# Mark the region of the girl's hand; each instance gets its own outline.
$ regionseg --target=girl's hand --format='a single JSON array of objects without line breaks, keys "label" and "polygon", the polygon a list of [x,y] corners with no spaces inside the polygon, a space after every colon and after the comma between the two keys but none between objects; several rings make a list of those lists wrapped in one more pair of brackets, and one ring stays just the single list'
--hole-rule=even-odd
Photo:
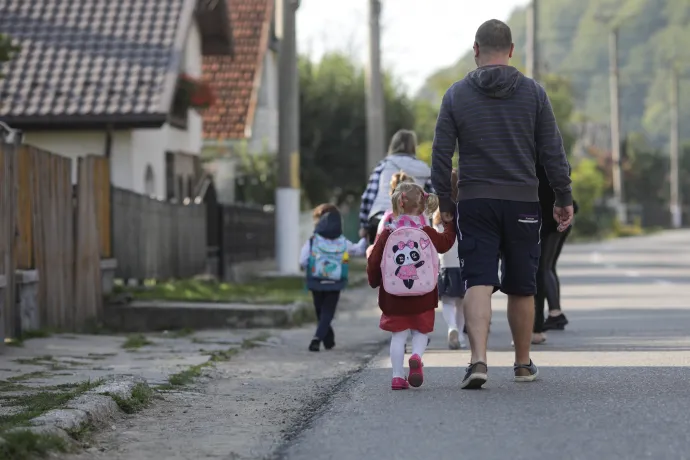
[{"label": "girl's hand", "polygon": [[441,215],[442,221],[445,223],[449,223],[453,222],[454,218],[454,217],[453,213],[446,212],[442,212]]},{"label": "girl's hand", "polygon": [[366,257],[367,259],[370,257],[372,250],[373,252],[374,245],[370,245],[366,250]]}]

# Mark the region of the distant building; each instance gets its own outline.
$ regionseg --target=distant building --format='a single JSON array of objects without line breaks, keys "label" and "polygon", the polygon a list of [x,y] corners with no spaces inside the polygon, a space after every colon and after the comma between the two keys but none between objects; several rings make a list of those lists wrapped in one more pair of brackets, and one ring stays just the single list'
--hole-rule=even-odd
[{"label": "distant building", "polygon": [[275,15],[274,0],[233,0],[230,14],[233,27],[234,56],[209,56],[204,58],[204,79],[211,85],[217,97],[217,103],[204,113],[204,157],[211,160],[208,169],[214,174],[220,201],[233,202],[237,160],[239,154],[276,154],[278,147],[278,41],[275,34]]},{"label": "distant building", "polygon": [[75,159],[90,154],[108,156],[111,163],[111,180],[114,186],[163,198],[184,198],[190,196],[201,174],[199,158],[203,143],[203,118],[193,107],[203,101],[202,56],[230,56],[232,52],[232,37],[226,0],[85,0],[72,2],[49,0],[0,0],[0,32],[10,35],[22,47],[17,57],[3,66],[4,79],[0,80],[0,119],[25,132],[25,143]]}]

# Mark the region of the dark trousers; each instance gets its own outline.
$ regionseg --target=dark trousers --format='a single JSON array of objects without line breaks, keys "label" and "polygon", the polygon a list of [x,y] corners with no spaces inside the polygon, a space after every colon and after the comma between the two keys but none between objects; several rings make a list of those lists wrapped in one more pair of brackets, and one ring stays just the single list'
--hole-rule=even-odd
[{"label": "dark trousers", "polygon": [[329,340],[329,341],[334,339],[334,333],[331,324],[334,318],[336,309],[339,299],[340,291],[312,291],[313,300],[318,323],[315,335],[320,341]]},{"label": "dark trousers", "polygon": [[378,226],[383,215],[383,213],[381,213],[371,217],[368,223],[367,232],[368,240],[370,245],[375,243],[376,238],[377,234]]},{"label": "dark trousers", "polygon": [[537,276],[537,293],[535,297],[535,317],[534,332],[537,333],[543,332],[543,326],[545,318],[544,313],[545,302],[548,303],[549,310],[561,310],[560,297],[560,284],[556,268],[558,259],[561,253],[564,244],[571,230],[572,227],[563,232],[549,232],[542,235],[541,247],[541,254]]}]

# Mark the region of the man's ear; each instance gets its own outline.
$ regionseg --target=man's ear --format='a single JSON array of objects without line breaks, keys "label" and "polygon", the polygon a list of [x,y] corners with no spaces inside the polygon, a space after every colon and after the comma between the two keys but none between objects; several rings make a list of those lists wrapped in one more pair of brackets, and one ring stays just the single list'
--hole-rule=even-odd
[{"label": "man's ear", "polygon": [[511,44],[511,46],[509,54],[509,58],[512,58],[513,56],[514,48],[514,44]]},{"label": "man's ear", "polygon": [[474,53],[474,57],[478,57],[479,55],[479,46],[477,42],[474,42],[473,47]]}]

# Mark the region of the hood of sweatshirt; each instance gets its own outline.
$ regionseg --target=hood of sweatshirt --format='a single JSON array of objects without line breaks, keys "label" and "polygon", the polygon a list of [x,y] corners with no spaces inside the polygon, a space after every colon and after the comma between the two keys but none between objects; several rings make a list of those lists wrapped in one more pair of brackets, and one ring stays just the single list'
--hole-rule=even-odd
[{"label": "hood of sweatshirt", "polygon": [[521,72],[514,67],[501,65],[494,66],[486,66],[478,68],[467,75],[467,79],[472,88],[481,93],[489,97],[499,99],[511,98],[523,80],[524,77]]},{"label": "hood of sweatshirt", "polygon": [[336,239],[342,235],[342,221],[340,213],[336,212],[329,212],[321,216],[321,217],[315,228],[315,233],[327,239]]}]

